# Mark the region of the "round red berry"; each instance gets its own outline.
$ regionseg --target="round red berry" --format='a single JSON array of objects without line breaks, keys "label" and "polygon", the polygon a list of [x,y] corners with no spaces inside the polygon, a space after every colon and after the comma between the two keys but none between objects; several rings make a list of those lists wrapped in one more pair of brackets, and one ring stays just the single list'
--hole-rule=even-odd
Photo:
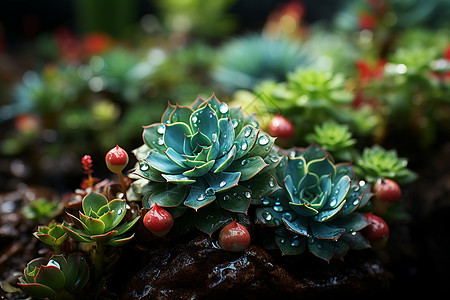
[{"label": "round red berry", "polygon": [[395,203],[401,198],[402,194],[401,188],[400,187],[395,181],[388,179],[380,179],[382,178],[378,179],[373,189],[377,199],[383,202]]},{"label": "round red berry", "polygon": [[379,249],[383,247],[386,243],[389,236],[389,228],[386,222],[381,218],[377,216],[372,213],[368,213],[364,215],[369,225],[363,229],[363,233],[367,238],[373,249]]},{"label": "round red berry", "polygon": [[282,138],[290,138],[293,136],[294,132],[294,127],[291,121],[284,117],[279,114],[276,114],[272,119],[268,126],[268,133],[272,136]]},{"label": "round red berry", "polygon": [[237,252],[245,250],[249,246],[250,242],[250,235],[247,229],[242,225],[238,223],[234,219],[234,221],[227,225],[220,231],[219,236],[219,241],[218,239],[219,244],[224,250],[233,252]]},{"label": "round red berry", "polygon": [[129,160],[127,152],[123,149],[117,145],[117,146],[112,149],[107,153],[105,158],[106,164],[109,170],[114,173],[118,173],[122,171],[126,166],[127,165]]},{"label": "round red berry", "polygon": [[166,235],[170,230],[174,224],[174,220],[171,214],[166,210],[162,208],[155,203],[153,207],[146,213],[143,219],[143,223],[146,228],[155,235],[161,237]]}]

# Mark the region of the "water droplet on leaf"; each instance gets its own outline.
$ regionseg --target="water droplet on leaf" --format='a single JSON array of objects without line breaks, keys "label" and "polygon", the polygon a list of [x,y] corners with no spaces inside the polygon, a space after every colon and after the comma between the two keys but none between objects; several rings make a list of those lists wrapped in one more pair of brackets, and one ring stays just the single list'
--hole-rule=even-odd
[{"label": "water droplet on leaf", "polygon": [[262,135],[258,140],[259,145],[263,146],[268,144],[269,143],[269,139],[266,135]]}]

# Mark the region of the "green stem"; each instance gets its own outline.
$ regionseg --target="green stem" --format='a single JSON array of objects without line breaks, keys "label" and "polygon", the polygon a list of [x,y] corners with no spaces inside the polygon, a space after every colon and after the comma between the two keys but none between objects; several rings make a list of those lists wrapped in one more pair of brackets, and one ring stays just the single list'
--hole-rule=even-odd
[{"label": "green stem", "polygon": [[53,246],[54,254],[57,255],[62,254],[61,247],[59,246]]},{"label": "green stem", "polygon": [[124,196],[124,199],[127,200],[126,189],[126,185],[122,172],[118,172],[117,174],[118,174],[120,180],[121,186],[122,191]]},{"label": "green stem", "polygon": [[97,247],[93,253],[94,273],[94,277],[96,282],[99,282],[101,279],[103,274],[104,256],[104,245],[101,243],[97,243]]}]

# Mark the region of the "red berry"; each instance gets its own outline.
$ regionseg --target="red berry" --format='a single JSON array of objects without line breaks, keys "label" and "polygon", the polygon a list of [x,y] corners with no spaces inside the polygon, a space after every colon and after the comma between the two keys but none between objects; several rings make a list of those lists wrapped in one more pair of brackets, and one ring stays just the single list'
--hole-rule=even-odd
[{"label": "red berry", "polygon": [[287,119],[279,114],[276,114],[272,119],[268,126],[268,133],[272,136],[282,138],[290,138],[293,136],[294,132],[294,127],[291,121]]},{"label": "red berry", "polygon": [[246,228],[242,225],[238,223],[234,219],[234,221],[227,225],[220,231],[219,236],[219,241],[218,239],[219,244],[224,250],[233,252],[237,252],[245,250],[249,246],[250,242],[250,235]]},{"label": "red berry", "polygon": [[127,152],[117,145],[117,146],[112,149],[107,153],[105,158],[106,164],[109,170],[114,173],[118,173],[122,171],[126,166],[128,164],[128,160],[129,160]]},{"label": "red berry", "polygon": [[400,186],[394,181],[389,179],[381,179],[380,177],[374,186],[374,192],[378,200],[382,201],[383,202],[395,203],[396,202],[400,199],[402,194]]},{"label": "red berry", "polygon": [[364,234],[374,249],[379,249],[385,246],[386,243],[389,236],[389,228],[386,222],[381,218],[377,216],[372,213],[366,213],[365,217],[369,225],[363,229]]},{"label": "red berry", "polygon": [[171,214],[166,210],[162,208],[155,203],[153,207],[145,214],[143,221],[144,226],[150,231],[157,236],[161,237],[166,235],[170,230],[174,224],[174,220]]}]

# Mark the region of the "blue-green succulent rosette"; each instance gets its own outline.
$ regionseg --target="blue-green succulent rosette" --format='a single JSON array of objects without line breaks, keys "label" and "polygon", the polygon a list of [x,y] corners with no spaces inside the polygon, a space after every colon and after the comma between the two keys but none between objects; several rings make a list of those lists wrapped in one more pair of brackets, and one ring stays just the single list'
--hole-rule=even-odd
[{"label": "blue-green succulent rosette", "polygon": [[259,206],[256,210],[256,220],[269,228],[274,237],[266,241],[266,248],[279,248],[285,255],[297,255],[307,250],[316,256],[327,261],[334,257],[342,258],[349,249],[362,249],[370,247],[366,239],[360,231],[368,224],[362,213],[357,212],[368,203],[372,195],[369,184],[362,180],[355,179],[351,164],[344,163],[335,165],[331,156],[316,146],[311,146],[304,151],[294,150],[288,152],[276,169],[276,175],[280,182],[284,182],[283,189],[277,191],[270,196],[259,200]]},{"label": "blue-green succulent rosette", "polygon": [[132,194],[141,196],[144,208],[151,208],[155,202],[160,206],[168,208],[175,218],[192,213],[191,219],[193,224],[203,232],[210,234],[239,215],[246,214],[252,199],[265,197],[280,188],[275,179],[269,172],[280,162],[280,157],[272,150],[275,139],[259,129],[259,125],[254,115],[245,118],[241,108],[229,108],[225,102],[220,102],[214,95],[207,99],[198,97],[190,107],[169,104],[162,117],[161,122],[144,127],[143,135],[144,145],[134,151],[139,161],[134,174],[141,178],[132,183]]}]

